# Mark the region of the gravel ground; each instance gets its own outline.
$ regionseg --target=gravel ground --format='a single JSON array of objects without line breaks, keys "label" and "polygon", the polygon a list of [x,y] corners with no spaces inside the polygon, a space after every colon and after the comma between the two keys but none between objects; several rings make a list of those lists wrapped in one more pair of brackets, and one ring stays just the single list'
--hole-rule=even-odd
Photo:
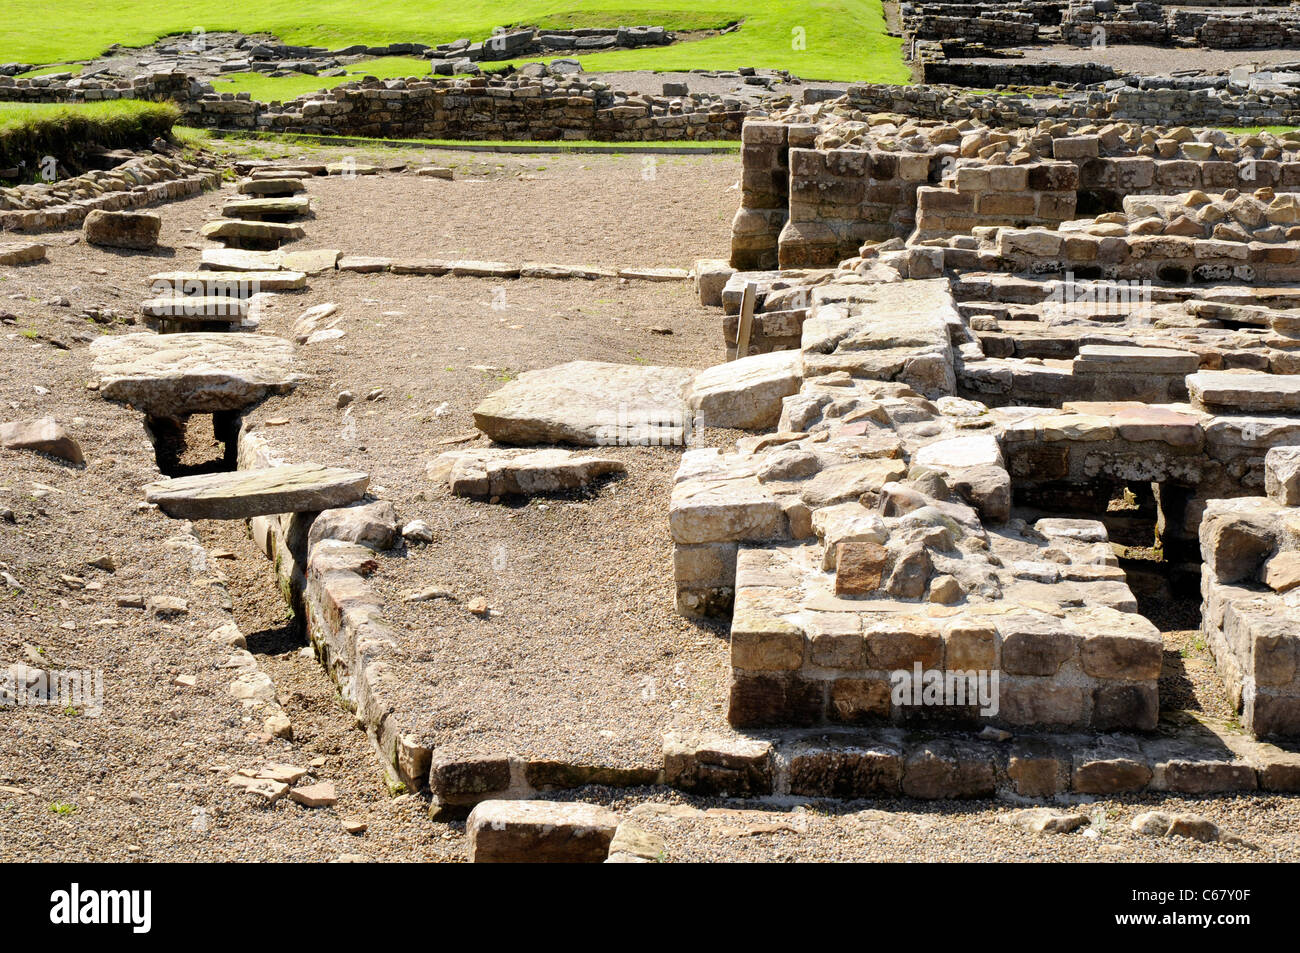
[{"label": "gravel ground", "polygon": [[[166,541],[184,527],[136,504],[155,467],[137,415],[88,393],[87,322],[75,315],[91,304],[133,311],[150,272],[194,265],[193,232],[223,201],[209,194],[164,207],[164,250],[120,255],[74,243],[75,232],[50,235],[50,263],[0,273],[0,308],[15,312],[16,324],[0,326],[4,420],[54,414],[83,443],[90,465],[77,470],[32,454],[5,452],[0,484],[17,523],[0,523],[0,558],[25,589],[0,601],[0,659],[46,658],[59,667],[105,670],[105,711],[99,719],[36,707],[0,712],[0,859],[188,860],[369,858],[400,860],[463,860],[463,826],[430,822],[422,797],[387,797],[372,749],[276,601],[270,570],[238,524],[197,524],[210,558],[200,567]],[[387,558],[374,578],[416,649],[409,698],[427,709],[432,737],[452,745],[531,743],[536,749],[636,762],[655,756],[664,726],[721,716],[726,650],[722,632],[684,622],[672,613],[665,501],[677,450],[622,449],[629,473],[585,496],[496,506],[451,498],[424,478],[423,463],[470,427],[469,412],[480,398],[519,371],[577,358],[704,366],[721,358],[718,315],[700,310],[684,285],[522,281],[334,275],[313,279],[310,292],[280,298],[264,329],[279,332],[308,305],[335,300],[346,337],[301,350],[310,381],[255,414],[290,419],[272,432],[275,445],[293,459],[363,467],[405,518],[426,518],[438,531],[434,544]],[[608,801],[666,836],[668,860],[1295,860],[1300,798],[1279,797],[1098,801],[1085,809],[1106,819],[1100,836],[1030,834],[995,822],[1007,804],[893,802],[792,806],[735,814],[730,803],[690,801],[670,791],[586,792],[582,798]],[[475,257],[576,259],[584,245],[576,239],[539,237],[597,230],[608,263],[687,265],[696,254],[725,254],[726,217],[736,198],[714,194],[738,176],[738,159],[687,159],[677,186],[682,218],[628,213],[632,184],[615,207],[575,228],[560,172],[526,227],[482,229],[482,197],[449,183],[436,215],[476,228]],[[371,253],[397,222],[418,221],[429,205],[407,177],[386,176],[395,198],[378,216],[365,204],[376,179],[348,192],[314,180],[309,189],[326,198],[303,246],[316,247],[323,236],[349,237],[348,250]],[[293,741],[267,740],[227,693],[221,653],[204,636],[232,613],[293,722]],[[338,789],[339,805],[312,811],[283,800],[269,809],[225,784],[232,770],[273,761],[307,766]],[[1207,815],[1260,850],[1130,836],[1126,821],[1152,806]],[[478,621],[456,604],[400,602],[403,593],[426,584],[444,584],[464,598],[483,594],[501,615]],[[167,623],[117,605],[117,596],[135,592],[186,597],[189,614]],[[418,236],[394,247],[407,256],[446,254]],[[344,387],[360,395],[349,426],[334,404]],[[116,572],[88,569],[83,563],[107,549],[115,555]],[[342,832],[340,818],[357,816],[370,826],[361,838]],[[584,196],[594,182],[573,156],[572,179]],[[100,589],[68,589],[62,574],[104,584]],[[194,437],[189,452],[200,458],[213,449]],[[71,309],[40,303],[54,295],[67,296]],[[194,688],[172,684],[177,674],[195,674]]]}]

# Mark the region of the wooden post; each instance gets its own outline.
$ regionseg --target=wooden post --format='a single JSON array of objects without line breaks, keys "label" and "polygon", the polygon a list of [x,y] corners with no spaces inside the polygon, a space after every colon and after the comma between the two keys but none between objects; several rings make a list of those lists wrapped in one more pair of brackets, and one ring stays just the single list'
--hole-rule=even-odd
[{"label": "wooden post", "polygon": [[737,332],[736,359],[748,356],[756,300],[757,286],[755,282],[747,282],[744,288]]}]

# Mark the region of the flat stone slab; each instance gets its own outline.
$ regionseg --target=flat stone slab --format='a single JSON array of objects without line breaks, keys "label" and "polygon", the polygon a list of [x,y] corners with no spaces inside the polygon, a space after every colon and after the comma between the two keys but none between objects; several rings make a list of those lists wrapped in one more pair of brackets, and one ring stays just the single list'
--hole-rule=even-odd
[{"label": "flat stone slab", "polygon": [[157,505],[170,517],[185,519],[242,519],[282,513],[315,512],[347,505],[363,498],[369,482],[369,474],[311,464],[294,464],[254,470],[207,474],[163,480],[144,487],[146,501]]},{"label": "flat stone slab", "polygon": [[618,816],[603,806],[578,802],[554,802],[534,800],[490,800],[479,803],[471,813],[466,825],[470,862],[524,862],[599,863],[605,861],[619,822]]},{"label": "flat stone slab", "polygon": [[263,176],[257,176],[242,180],[238,183],[237,190],[240,194],[268,197],[285,197],[294,195],[305,190],[304,185],[300,177],[288,176],[273,177]]},{"label": "flat stone slab", "polygon": [[301,225],[272,222],[267,222],[237,219],[222,219],[208,222],[201,227],[200,236],[206,239],[227,242],[279,243],[299,239],[305,236],[305,231]]},{"label": "flat stone slab", "polygon": [[685,391],[698,372],[686,368],[614,364],[599,362],[577,361],[526,373],[485,398],[474,411],[475,425],[494,440],[515,445],[567,443],[585,446],[636,445],[676,446],[685,444],[689,423]]},{"label": "flat stone slab", "polygon": [[211,271],[185,272],[181,271],[160,273],[149,276],[147,283],[155,294],[172,293],[187,295],[235,295],[246,298],[261,292],[304,290],[307,286],[305,273],[285,270],[275,271],[256,270],[217,272]]},{"label": "flat stone slab", "polygon": [[1235,409],[1247,412],[1287,412],[1300,411],[1300,377],[1255,373],[1238,373],[1230,371],[1202,371],[1186,377],[1192,405],[1199,409]]},{"label": "flat stone slab", "polygon": [[23,242],[6,242],[0,244],[0,266],[13,266],[46,260],[46,248],[43,244]]},{"label": "flat stone slab", "polygon": [[201,253],[200,270],[251,272],[280,270],[282,266],[282,254],[278,251],[252,251],[232,249],[206,249]]},{"label": "flat stone slab", "polygon": [[302,217],[310,213],[310,199],[304,196],[299,197],[241,199],[228,202],[223,206],[222,213],[224,217],[238,219],[272,219]]},{"label": "flat stone slab", "polygon": [[989,434],[950,438],[929,444],[919,449],[913,456],[913,464],[944,469],[960,469],[977,466],[1004,466],[1003,458],[997,439]]},{"label": "flat stone slab", "polygon": [[575,278],[589,280],[617,277],[617,272],[610,270],[584,266],[571,266],[559,264],[536,262],[524,262],[520,270],[520,276],[524,278],[533,278],[556,279],[562,280]]},{"label": "flat stone slab", "polygon": [[287,340],[267,335],[194,332],[173,334],[134,333],[120,336],[103,336],[92,342],[93,370],[100,380],[99,393],[107,399],[127,403],[149,416],[169,417],[243,409],[270,394],[288,392],[300,378],[290,370],[293,364],[293,345]]},{"label": "flat stone slab", "polygon": [[234,324],[239,323],[247,316],[247,299],[233,295],[199,295],[195,296],[162,296],[142,302],[141,312],[145,317],[169,319],[175,321],[222,321]]},{"label": "flat stone slab", "polygon": [[535,450],[508,450],[488,448],[446,452],[430,462],[426,473],[434,480],[447,483],[451,493],[462,496],[486,498],[566,491],[582,487],[605,475],[625,472],[625,466],[621,461],[555,449]]},{"label": "flat stone slab", "polygon": [[357,256],[341,256],[336,263],[338,270],[359,273],[376,273],[388,271],[392,263],[392,259],[383,257]]},{"label": "flat stone slab", "polygon": [[780,417],[783,399],[798,392],[802,381],[802,353],[796,349],[749,356],[709,368],[696,375],[689,392],[688,401],[700,426],[727,428],[757,429],[775,426]]},{"label": "flat stone slab", "polygon": [[341,256],[341,251],[334,249],[310,249],[312,250],[289,251],[283,252],[281,256],[281,266],[290,270],[304,272],[308,274],[318,274],[325,271],[334,270]]},{"label": "flat stone slab", "polygon": [[503,262],[468,260],[454,260],[447,263],[453,276],[464,277],[488,277],[509,279],[521,277],[521,265]]},{"label": "flat stone slab", "polygon": [[1101,345],[1084,345],[1079,348],[1078,356],[1074,363],[1074,372],[1079,373],[1121,373],[1127,371],[1164,374],[1193,374],[1199,369],[1199,356],[1192,352],[1169,348],[1133,346]]}]

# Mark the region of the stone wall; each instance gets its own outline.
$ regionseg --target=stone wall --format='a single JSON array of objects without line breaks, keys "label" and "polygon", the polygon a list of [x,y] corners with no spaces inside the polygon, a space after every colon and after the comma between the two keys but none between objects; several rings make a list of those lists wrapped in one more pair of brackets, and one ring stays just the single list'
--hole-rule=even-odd
[{"label": "stone wall", "polygon": [[211,90],[210,85],[202,83],[181,72],[143,74],[131,80],[82,78],[59,74],[36,77],[15,77],[0,75],[0,101],[35,102],[89,102],[125,99],[186,102]]},{"label": "stone wall", "polygon": [[26,185],[13,188],[0,188],[0,231],[29,232],[78,226],[92,210],[119,211],[144,208],[157,203],[188,197],[221,186],[221,173],[163,156],[149,156],[130,160],[110,170],[91,172],[47,185]]},{"label": "stone wall", "polygon": [[944,16],[928,14],[906,20],[905,27],[908,33],[922,39],[942,39],[960,36],[965,42],[977,42],[990,47],[1016,47],[1034,44],[1039,26],[1031,14],[1015,12],[982,12],[977,16]]},{"label": "stone wall", "polygon": [[230,95],[208,95],[187,104],[187,122],[196,125],[295,133],[383,138],[643,141],[683,140],[708,141],[738,138],[745,111],[738,103],[717,98],[638,97],[610,90],[605,84],[578,77],[558,80],[514,76],[449,80],[395,80],[348,84],[281,105],[243,101]]},{"label": "stone wall", "polygon": [[982,88],[991,88],[1001,86],[1052,86],[1095,85],[1116,79],[1120,75],[1114,68],[1103,64],[1031,63],[1013,61],[992,63],[941,59],[933,59],[922,62],[922,74],[926,84]]},{"label": "stone wall", "polygon": [[916,237],[921,238],[969,231],[977,226],[1036,225],[1052,227],[1074,218],[1079,180],[1078,169],[1070,162],[1044,161],[1017,165],[964,164],[957,167],[951,188],[923,187],[917,193]]},{"label": "stone wall", "polygon": [[947,121],[971,119],[1007,127],[1028,126],[1045,119],[1133,121],[1155,125],[1300,125],[1300,89],[1263,91],[1223,89],[1141,89],[1134,87],[1055,96],[996,96],[972,94],[968,90],[937,86],[897,86],[864,84],[847,89],[847,105],[864,112],[895,112],[912,117]]},{"label": "stone wall", "polygon": [[789,154],[791,133],[799,143],[811,143],[816,127],[752,120],[744,123],[742,134],[742,179],[741,206],[732,222],[730,265],[743,270],[762,270],[778,267],[778,238],[789,217]]},{"label": "stone wall", "polygon": [[789,218],[778,238],[780,268],[832,266],[855,253],[864,242],[878,242],[911,234],[916,222],[918,190],[936,174],[943,157],[937,153],[902,153],[877,150],[790,148],[789,153],[790,176],[789,197]]},{"label": "stone wall", "polygon": [[[1293,591],[1300,562],[1300,508],[1295,507],[1294,463],[1297,451],[1290,447],[1269,451],[1269,496],[1210,501],[1201,524],[1203,617],[1201,626],[1225,683],[1230,703],[1242,712],[1243,727],[1257,736],[1300,734],[1300,644]],[[1278,468],[1285,474],[1277,480]]]},{"label": "stone wall", "polygon": [[480,76],[463,79],[394,80],[351,83],[282,104],[254,102],[248,94],[214,93],[211,86],[179,72],[144,75],[128,81],[41,77],[20,79],[0,75],[0,101],[47,102],[86,102],[129,98],[176,102],[185,110],[185,124],[202,127],[381,138],[422,138],[635,141],[709,141],[738,139],[746,110],[737,99],[699,94],[680,97],[637,96],[610,89],[607,84],[575,74],[557,78],[520,73],[509,76]]},{"label": "stone wall", "polygon": [[1293,49],[1300,45],[1300,16],[1285,14],[1267,17],[1253,14],[1247,16],[1209,17],[1196,34],[1202,46],[1214,49]]}]

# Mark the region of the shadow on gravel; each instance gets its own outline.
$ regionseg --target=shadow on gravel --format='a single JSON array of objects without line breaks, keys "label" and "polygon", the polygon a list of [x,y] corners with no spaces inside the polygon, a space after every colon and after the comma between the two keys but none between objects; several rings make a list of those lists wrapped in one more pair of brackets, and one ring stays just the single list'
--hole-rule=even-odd
[{"label": "shadow on gravel", "polygon": [[267,628],[246,634],[247,650],[254,655],[277,655],[295,651],[305,646],[308,642],[297,616],[287,619],[279,626]]}]

